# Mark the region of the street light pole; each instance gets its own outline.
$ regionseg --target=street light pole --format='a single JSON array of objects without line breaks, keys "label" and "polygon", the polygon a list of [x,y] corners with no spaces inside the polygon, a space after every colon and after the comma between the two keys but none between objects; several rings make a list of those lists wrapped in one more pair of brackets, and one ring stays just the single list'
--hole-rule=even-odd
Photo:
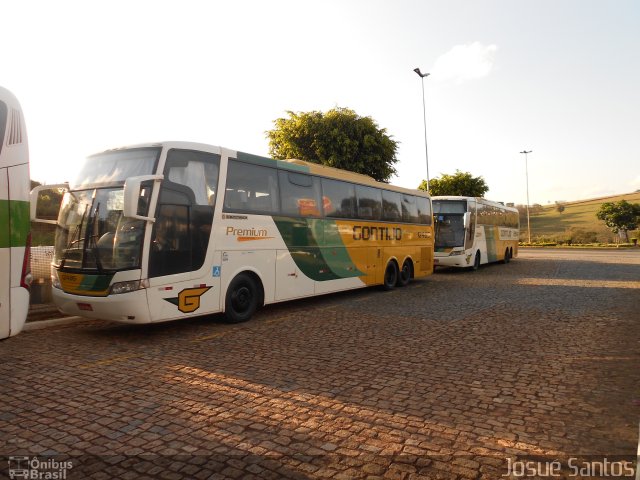
[{"label": "street light pole", "polygon": [[430,180],[429,175],[429,164],[428,155],[427,140],[426,117],[426,106],[425,99],[424,82],[424,78],[430,75],[429,73],[421,73],[420,68],[415,68],[413,71],[417,73],[421,78],[422,82],[422,88],[423,110],[424,131],[425,151],[426,160],[427,176],[426,182],[427,184],[427,192],[429,192],[429,184]]},{"label": "street light pole", "polygon": [[528,162],[527,155],[532,152],[531,150],[527,151],[528,150],[524,150],[520,153],[525,155],[525,165],[526,183],[527,205],[526,204],[527,217],[528,242],[530,245],[531,241],[530,219],[529,210],[529,192],[528,169]]}]

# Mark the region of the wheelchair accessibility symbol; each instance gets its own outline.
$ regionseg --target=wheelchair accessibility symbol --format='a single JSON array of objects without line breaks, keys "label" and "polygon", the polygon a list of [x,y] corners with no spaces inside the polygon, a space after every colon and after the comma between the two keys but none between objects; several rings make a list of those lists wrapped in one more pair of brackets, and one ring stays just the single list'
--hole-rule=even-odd
[{"label": "wheelchair accessibility symbol", "polygon": [[213,266],[212,275],[214,277],[220,277],[221,271],[221,267],[219,266]]}]

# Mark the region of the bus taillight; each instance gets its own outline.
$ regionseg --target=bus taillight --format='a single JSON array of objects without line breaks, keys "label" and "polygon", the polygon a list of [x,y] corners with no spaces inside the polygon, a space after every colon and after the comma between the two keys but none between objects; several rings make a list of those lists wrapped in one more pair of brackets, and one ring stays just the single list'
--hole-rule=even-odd
[{"label": "bus taillight", "polygon": [[26,242],[22,268],[20,286],[28,290],[29,290],[32,280],[31,268],[30,264],[31,250],[31,233],[29,233],[26,238]]}]

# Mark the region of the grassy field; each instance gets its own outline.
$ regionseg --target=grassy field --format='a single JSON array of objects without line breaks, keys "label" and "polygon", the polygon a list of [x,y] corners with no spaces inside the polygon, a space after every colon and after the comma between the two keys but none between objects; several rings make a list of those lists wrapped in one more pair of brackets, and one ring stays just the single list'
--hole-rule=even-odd
[{"label": "grassy field", "polygon": [[[532,241],[541,240],[566,241],[569,237],[579,238],[583,236],[588,237],[587,232],[594,232],[598,242],[612,243],[616,241],[616,236],[606,227],[604,223],[596,218],[596,213],[602,203],[625,200],[631,203],[640,203],[640,192],[562,203],[565,207],[564,211],[559,212],[556,205],[548,205],[543,207],[541,212],[530,216]],[[521,240],[526,240],[527,236],[526,214],[521,220]]]}]

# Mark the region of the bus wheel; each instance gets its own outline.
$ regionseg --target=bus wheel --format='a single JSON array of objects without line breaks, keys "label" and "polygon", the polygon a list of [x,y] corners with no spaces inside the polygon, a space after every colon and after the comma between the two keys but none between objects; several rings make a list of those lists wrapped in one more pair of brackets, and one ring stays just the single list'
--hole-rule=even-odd
[{"label": "bus wheel", "polygon": [[408,259],[403,264],[402,269],[400,270],[398,275],[397,286],[403,287],[409,284],[411,279],[411,270],[412,272],[411,263]]},{"label": "bus wheel", "polygon": [[383,286],[384,290],[389,290],[393,289],[396,285],[398,281],[399,273],[397,264],[392,260],[387,263],[384,275]]},{"label": "bus wheel", "polygon": [[510,254],[509,249],[508,247],[505,251],[503,263],[505,264],[509,263],[510,259]]},{"label": "bus wheel", "polygon": [[233,279],[228,288],[225,299],[225,317],[229,323],[241,323],[249,320],[255,312],[258,306],[259,295],[259,289],[254,278],[245,273],[241,273]]},{"label": "bus wheel", "polygon": [[473,266],[470,268],[474,271],[478,270],[478,269],[480,266],[481,259],[481,255],[479,251],[476,253]]}]

